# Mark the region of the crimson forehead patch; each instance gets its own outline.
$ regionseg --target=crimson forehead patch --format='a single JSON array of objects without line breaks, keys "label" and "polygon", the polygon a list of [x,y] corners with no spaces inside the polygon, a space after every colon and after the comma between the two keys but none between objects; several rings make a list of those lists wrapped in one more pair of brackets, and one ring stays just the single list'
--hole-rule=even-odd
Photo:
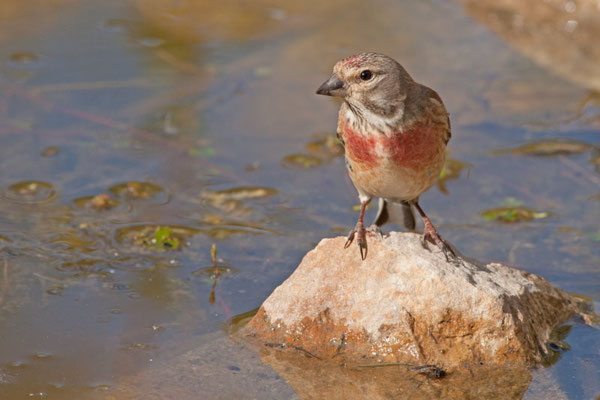
[{"label": "crimson forehead patch", "polygon": [[354,55],[343,59],[343,61],[344,65],[354,67],[360,67],[362,63],[365,59],[365,55]]}]

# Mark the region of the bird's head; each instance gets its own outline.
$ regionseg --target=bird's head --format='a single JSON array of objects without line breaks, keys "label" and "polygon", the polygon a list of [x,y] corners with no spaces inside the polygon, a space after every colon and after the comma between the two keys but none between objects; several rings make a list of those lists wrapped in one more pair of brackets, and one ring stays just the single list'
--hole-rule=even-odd
[{"label": "bird's head", "polygon": [[341,60],[335,64],[331,77],[318,88],[317,94],[342,97],[352,108],[356,108],[359,112],[363,111],[370,112],[385,117],[389,117],[401,112],[407,93],[408,86],[414,82],[410,76],[400,64],[391,58],[382,54],[374,53],[361,53]]}]

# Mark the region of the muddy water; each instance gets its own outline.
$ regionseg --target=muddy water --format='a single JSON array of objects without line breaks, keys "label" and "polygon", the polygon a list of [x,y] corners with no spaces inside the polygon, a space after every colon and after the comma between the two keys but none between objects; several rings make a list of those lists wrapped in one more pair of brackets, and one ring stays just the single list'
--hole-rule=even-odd
[{"label": "muddy water", "polygon": [[[303,389],[314,365],[286,367],[225,340],[228,319],[240,324],[294,268],[304,253],[325,236],[343,233],[356,221],[356,195],[345,174],[338,146],[332,139],[338,102],[313,94],[337,59],[359,51],[379,51],[398,58],[416,79],[436,88],[446,103],[454,124],[448,165],[438,186],[423,196],[421,201],[443,234],[464,253],[481,259],[507,262],[543,276],[564,289],[600,302],[599,160],[600,96],[591,90],[598,77],[581,69],[573,78],[569,51],[543,58],[543,47],[515,37],[514,24],[502,31],[507,14],[535,26],[530,11],[473,8],[468,2],[357,1],[304,5],[288,2],[179,2],[167,0],[133,1],[5,0],[0,11],[0,398],[319,398],[318,394]],[[554,353],[543,370],[514,372],[512,397],[592,398],[600,393],[600,336],[597,330],[572,321],[560,339],[571,347]],[[506,393],[503,379],[454,379],[433,384],[409,378],[405,388],[427,388],[418,395],[481,393],[491,396]],[[349,388],[371,379],[369,373],[337,371],[322,375],[324,387],[342,385],[347,399],[353,396]],[[581,30],[568,37],[577,48],[585,48],[587,35]],[[548,58],[567,67],[547,69]],[[578,28],[598,29],[586,19]]]}]

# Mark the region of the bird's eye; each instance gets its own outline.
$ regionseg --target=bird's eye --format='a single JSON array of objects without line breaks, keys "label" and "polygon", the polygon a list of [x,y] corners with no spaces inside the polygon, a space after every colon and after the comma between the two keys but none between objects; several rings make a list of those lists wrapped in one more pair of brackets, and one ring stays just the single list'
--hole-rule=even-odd
[{"label": "bird's eye", "polygon": [[363,70],[360,74],[360,79],[364,81],[367,81],[371,79],[373,75],[371,71],[369,70]]}]

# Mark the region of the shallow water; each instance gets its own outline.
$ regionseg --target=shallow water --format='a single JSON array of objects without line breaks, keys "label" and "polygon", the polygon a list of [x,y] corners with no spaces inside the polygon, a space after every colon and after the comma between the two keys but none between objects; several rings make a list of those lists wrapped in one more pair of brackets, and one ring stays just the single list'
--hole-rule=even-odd
[{"label": "shallow water", "polygon": [[[497,28],[463,2],[355,1],[305,5],[288,2],[251,2],[187,3],[168,0],[136,1],[5,0],[0,11],[0,398],[137,398],[162,376],[165,382],[152,388],[153,397],[205,398],[289,398],[309,395],[291,389],[311,368],[295,376],[224,340],[226,321],[255,309],[291,272],[305,253],[323,237],[344,233],[355,223],[357,199],[332,136],[339,102],[313,94],[339,58],[364,50],[384,52],[400,60],[414,78],[438,90],[451,114],[453,130],[449,157],[454,160],[440,185],[422,196],[422,204],[442,234],[470,257],[509,263],[543,276],[557,286],[600,303],[600,165],[597,147],[600,128],[600,97],[591,84],[597,76],[571,77],[568,68],[547,70],[539,60],[539,48],[530,49]],[[600,394],[600,332],[572,321],[568,351],[558,352],[550,367],[523,374],[525,398],[593,398]],[[489,380],[485,393],[505,393]],[[583,32],[572,39],[575,44],[587,40]],[[216,244],[216,261],[211,256],[211,245]]]}]

